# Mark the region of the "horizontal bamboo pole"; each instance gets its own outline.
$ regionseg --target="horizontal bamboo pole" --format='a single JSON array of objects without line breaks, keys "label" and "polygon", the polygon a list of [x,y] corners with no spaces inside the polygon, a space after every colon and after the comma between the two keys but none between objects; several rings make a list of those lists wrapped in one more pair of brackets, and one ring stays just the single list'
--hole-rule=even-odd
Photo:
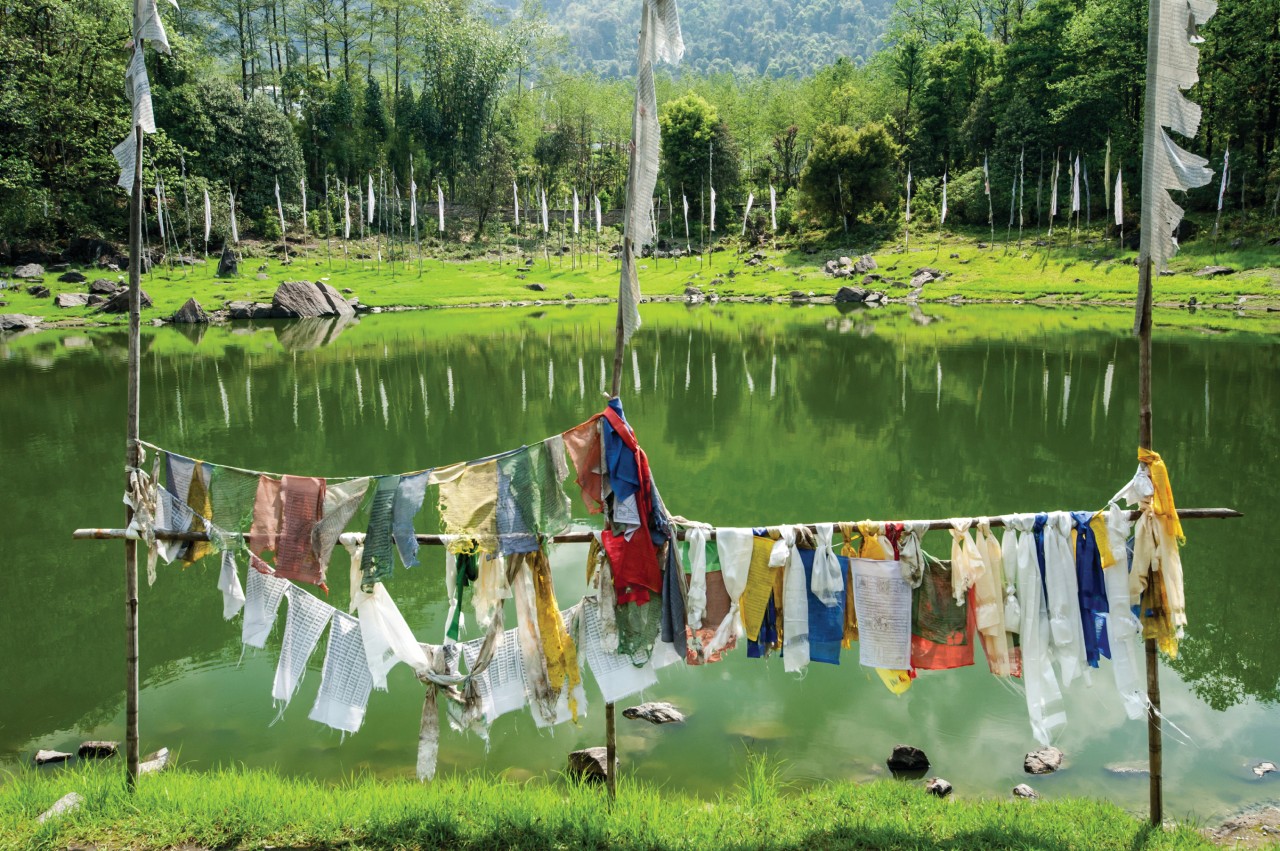
[{"label": "horizontal bamboo pole", "polygon": [[[86,528],[74,530],[72,538],[76,540],[136,540],[138,536],[120,528]],[[1176,511],[1180,519],[1227,519],[1243,517],[1243,513],[1231,508],[1187,508]],[[210,540],[209,534],[202,532],[168,530],[156,530],[156,540],[199,542]],[[555,543],[589,543],[593,538],[593,532],[571,532],[549,537],[549,541]],[[909,521],[913,523],[925,522],[929,531],[948,530],[952,528],[952,519],[937,519],[925,521]],[[444,545],[448,542],[444,536],[420,534],[415,536],[419,545]],[[354,542],[362,541],[365,533],[343,533],[343,540]],[[993,529],[1006,525],[1001,515],[988,518]],[[1136,510],[1128,512],[1130,520],[1136,520],[1141,513]],[[806,524],[805,528],[815,532],[815,524]],[[967,518],[972,525],[976,524],[979,518]],[[903,522],[908,521],[871,521],[876,523]],[[685,536],[682,530],[678,535],[682,540]],[[714,529],[709,536],[715,538]]]}]

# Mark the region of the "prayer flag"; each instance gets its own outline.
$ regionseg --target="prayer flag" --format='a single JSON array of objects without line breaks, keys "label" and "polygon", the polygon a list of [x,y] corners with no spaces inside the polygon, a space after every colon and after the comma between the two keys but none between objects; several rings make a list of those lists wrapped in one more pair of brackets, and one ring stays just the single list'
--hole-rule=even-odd
[{"label": "prayer flag", "polygon": [[984,163],[983,167],[984,183],[984,194],[988,196],[991,194],[988,161],[988,156],[984,154]]},{"label": "prayer flag", "polygon": [[350,238],[351,225],[349,188],[344,187],[344,240]]},{"label": "prayer flag", "polygon": [[235,244],[239,243],[237,223],[235,208],[235,201],[233,193],[229,193],[230,205],[230,221],[233,240]]},{"label": "prayer flag", "polygon": [[211,203],[206,187],[203,191],[204,209],[204,240],[206,244],[209,240],[211,229]]},{"label": "prayer flag", "polygon": [[371,172],[368,175],[368,183],[367,218],[368,224],[372,225],[374,221],[375,202],[374,197],[374,187]]},{"label": "prayer flag", "polygon": [[121,170],[117,185],[125,189],[127,193],[131,195],[136,171],[136,139],[133,131],[111,151]]},{"label": "prayer flag", "polygon": [[304,177],[300,181],[300,185],[302,201],[302,221],[304,236],[308,230],[307,200],[306,189],[306,182]]},{"label": "prayer flag", "polygon": [[1081,167],[1078,153],[1071,168],[1072,172],[1072,212],[1079,212],[1081,208],[1080,203],[1080,177]]},{"label": "prayer flag", "polygon": [[688,241],[690,237],[688,214],[689,212],[689,205],[687,195],[682,193],[683,213],[684,223],[686,235],[686,241]]},{"label": "prayer flag", "polygon": [[602,226],[602,214],[600,198],[597,193],[594,198],[595,220],[596,230],[597,234],[601,232]]},{"label": "prayer flag", "polygon": [[1229,178],[1229,146],[1224,152],[1222,173],[1220,179],[1220,188],[1218,200],[1217,211],[1222,211],[1224,204],[1225,190],[1228,184]]},{"label": "prayer flag", "polygon": [[1109,210],[1110,202],[1106,189],[1111,186],[1111,141],[1109,136],[1106,143],[1104,166],[1104,191],[1103,195],[1104,199],[1104,207]]},{"label": "prayer flag", "polygon": [[[133,34],[134,42],[140,45],[142,39],[153,41],[153,47],[163,53],[167,54],[171,52],[166,33],[157,7],[156,0],[135,0],[134,4],[133,27]],[[169,1],[177,8],[177,3],[173,0]]]},{"label": "prayer flag", "polygon": [[945,224],[948,209],[947,196],[948,174],[944,172],[942,188],[942,195],[940,217],[940,226]]},{"label": "prayer flag", "polygon": [[1055,160],[1051,177],[1051,193],[1049,217],[1051,224],[1053,219],[1057,214],[1058,174],[1059,170],[1059,162],[1055,156]]},{"label": "prayer flag", "polygon": [[542,229],[545,234],[549,232],[549,219],[545,188],[541,189],[541,209]]},{"label": "prayer flag", "polygon": [[910,167],[909,168],[906,185],[906,200],[905,221],[909,223],[911,218],[911,201],[912,179],[912,173]]},{"label": "prayer flag", "polygon": [[1115,222],[1117,226],[1123,226],[1122,187],[1122,169],[1118,169],[1116,178],[1114,194],[1114,200]]},{"label": "prayer flag", "polygon": [[770,188],[770,204],[771,230],[775,233],[777,229],[776,212],[776,192],[774,187],[771,183]]},{"label": "prayer flag", "polygon": [[126,92],[132,105],[133,125],[142,127],[144,133],[153,134],[156,130],[151,98],[151,88],[145,64],[145,58],[140,42],[135,48],[134,53],[126,72]]},{"label": "prayer flag", "polygon": [[158,177],[154,187],[155,196],[157,203],[157,217],[161,239],[165,240],[165,230],[163,210],[163,201]]},{"label": "prayer flag", "polygon": [[411,176],[410,191],[411,195],[410,218],[410,228],[416,231],[417,223],[417,203],[416,196],[417,186],[414,178],[412,166],[411,167]]},{"label": "prayer flag", "polygon": [[1088,178],[1087,159],[1082,162],[1082,176],[1084,191],[1084,207],[1086,214],[1086,223],[1091,222],[1091,196]]},{"label": "prayer flag", "polygon": [[438,217],[438,229],[440,233],[445,233],[444,208],[444,198],[441,185],[437,183]]},{"label": "prayer flag", "polygon": [[580,222],[579,215],[579,197],[575,187],[573,193],[573,233],[578,235]]},{"label": "prayer flag", "polygon": [[710,191],[710,232],[715,233],[716,207],[716,193],[713,186]]},{"label": "prayer flag", "polygon": [[742,227],[742,235],[745,237],[746,229],[754,199],[753,193],[749,192],[744,214],[744,217]]},{"label": "prayer flag", "polygon": [[283,239],[286,229],[285,219],[283,213],[282,205],[278,180],[275,181],[275,196],[282,234]]},{"label": "prayer flag", "polygon": [[514,180],[513,183],[513,199],[514,221],[514,226],[518,228],[520,223],[520,212],[518,186]]}]

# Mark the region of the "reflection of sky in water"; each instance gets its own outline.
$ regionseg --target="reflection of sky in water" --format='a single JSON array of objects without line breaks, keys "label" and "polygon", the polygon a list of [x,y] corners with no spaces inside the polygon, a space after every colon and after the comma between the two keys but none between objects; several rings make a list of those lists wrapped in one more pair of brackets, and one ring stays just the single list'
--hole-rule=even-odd
[{"label": "reflection of sky in water", "polygon": [[[647,305],[644,327],[623,365],[627,407],[670,508],[686,516],[729,525],[1098,506],[1134,469],[1136,347],[1127,334],[1128,312],[939,307],[836,315],[833,310],[742,307],[716,310]],[[147,332],[143,436],[213,460],[291,472],[341,475],[411,469],[489,454],[566,428],[599,409],[612,343],[611,310],[575,308],[538,317],[477,311],[375,317],[339,329],[318,325]],[[1191,630],[1179,661],[1163,668],[1164,710],[1194,744],[1166,730],[1165,765],[1169,811],[1205,816],[1272,795],[1246,768],[1272,758],[1280,662],[1273,657],[1275,596],[1267,521],[1276,456],[1275,343],[1268,338],[1161,331],[1155,361],[1157,443],[1172,467],[1181,504],[1232,504],[1250,515],[1240,522],[1188,524],[1187,575]],[[68,542],[71,526],[117,523],[123,334],[25,337],[0,351],[0,460],[11,495],[0,523],[15,569],[0,575],[0,591],[57,606],[57,631],[39,606],[14,609],[0,648],[25,690],[0,697],[0,749],[8,758],[40,746],[66,747],[82,737],[120,738],[119,545]],[[856,663],[855,649],[838,668],[814,663],[803,678],[784,673],[779,659],[665,670],[647,698],[672,700],[692,715],[679,729],[619,721],[623,758],[642,778],[710,794],[738,777],[748,748],[778,757],[794,781],[878,776],[894,743],[922,746],[961,794],[1004,794],[1022,779],[1021,754],[1033,747],[1022,697],[978,667],[922,674],[908,694],[896,699]],[[275,646],[240,657],[239,626],[222,622],[214,563],[167,569],[142,598],[143,749],[168,745],[198,767],[237,761],[332,779],[359,769],[395,777],[412,772],[422,689],[403,667],[393,674],[389,693],[374,693],[364,730],[346,739],[305,719],[319,683],[320,652],[280,723],[270,698]],[[1108,774],[1103,765],[1145,760],[1145,724],[1125,721],[1106,661],[1089,687],[1077,683],[1068,693],[1067,770],[1033,782],[1043,793],[1105,795],[1134,810],[1146,806],[1146,780]],[[527,713],[498,720],[489,747],[446,730],[442,738],[441,769],[505,771],[518,776],[558,769],[568,749],[602,742],[603,708],[593,687],[584,726],[536,732]],[[388,586],[421,638],[436,639],[444,628],[441,554],[427,549],[422,569],[399,572]],[[582,593],[585,547],[564,545],[552,551],[559,600],[566,608]],[[332,604],[346,605],[345,555],[331,567]],[[945,555],[949,540],[926,538],[926,548]]]}]

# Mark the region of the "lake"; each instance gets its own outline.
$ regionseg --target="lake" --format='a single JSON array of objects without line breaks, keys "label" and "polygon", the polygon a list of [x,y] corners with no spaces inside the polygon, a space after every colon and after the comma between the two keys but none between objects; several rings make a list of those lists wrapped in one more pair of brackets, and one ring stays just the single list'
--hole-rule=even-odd
[{"label": "lake", "polygon": [[[671,511],[718,525],[935,517],[1101,507],[1136,469],[1137,353],[1129,310],[970,305],[842,311],[834,307],[648,305],[624,369],[624,402]],[[211,461],[295,474],[340,476],[413,470],[492,454],[566,429],[601,409],[604,365],[612,360],[613,307],[556,307],[382,314],[341,326],[325,322],[144,329],[142,433],[146,440]],[[1280,426],[1280,338],[1223,314],[1213,319],[1181,313],[1157,315],[1154,381],[1156,447],[1168,461],[1180,506],[1234,506],[1244,519],[1187,522],[1184,558],[1190,626],[1178,660],[1162,665],[1166,737],[1166,799],[1169,815],[1208,818],[1278,794],[1275,777],[1256,779],[1248,768],[1261,760],[1280,761],[1280,663],[1273,521]],[[120,328],[48,332],[0,341],[0,464],[6,503],[0,523],[6,554],[0,592],[9,601],[0,638],[0,763],[12,767],[43,746],[71,751],[84,738],[123,740],[123,544],[69,539],[74,527],[121,525],[126,333]],[[747,660],[744,646],[722,665],[665,669],[645,699],[671,700],[691,716],[687,725],[658,727],[619,718],[619,746],[625,769],[655,784],[710,795],[739,781],[749,752],[768,753],[792,783],[879,777],[894,743],[919,745],[961,796],[1004,795],[1023,779],[1022,754],[1034,748],[1023,698],[978,665],[957,671],[922,673],[906,696],[894,697],[847,650],[840,666],[812,664],[804,676],[783,673],[781,659]],[[188,568],[162,565],[155,586],[141,588],[141,728],[144,753],[166,745],[197,769],[236,763],[335,780],[359,771],[393,778],[413,775],[422,690],[404,665],[393,672],[388,693],[374,692],[363,730],[346,738],[307,719],[324,655],[318,650],[297,696],[278,722],[270,693],[283,617],[265,651],[241,651],[239,622],[223,622],[214,558]],[[1105,660],[1091,687],[1076,683],[1069,692],[1064,771],[1031,781],[1044,795],[1100,795],[1136,811],[1146,808],[1147,782],[1106,768],[1146,760],[1145,722],[1126,721]],[[538,732],[527,712],[498,719],[489,745],[447,730],[442,734],[440,770],[525,777],[557,771],[571,749],[603,743],[603,705],[588,675],[589,713],[580,726]],[[423,567],[398,571],[387,586],[422,641],[440,641],[446,610],[441,551],[425,547]],[[558,599],[565,608],[584,592],[585,545],[561,545],[551,552]],[[332,604],[346,606],[346,556],[339,551],[331,568]],[[951,536],[930,532],[924,548],[946,558]],[[419,532],[437,528],[430,493]]]}]

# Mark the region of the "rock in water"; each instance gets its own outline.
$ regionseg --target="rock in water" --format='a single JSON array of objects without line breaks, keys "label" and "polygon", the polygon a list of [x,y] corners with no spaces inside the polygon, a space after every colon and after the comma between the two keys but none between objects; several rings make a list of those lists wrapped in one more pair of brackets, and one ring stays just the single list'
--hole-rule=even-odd
[{"label": "rock in water", "polygon": [[13,276],[20,279],[36,279],[41,278],[46,271],[42,265],[35,263],[30,263],[16,267],[13,272]]},{"label": "rock in water", "polygon": [[37,821],[42,824],[51,819],[55,818],[80,807],[84,800],[82,796],[75,792],[71,792],[61,798],[48,810],[39,816]]},{"label": "rock in water", "polygon": [[336,289],[327,284],[304,281],[287,281],[280,284],[272,298],[273,315],[280,318],[305,318],[323,316],[353,316],[355,311]]},{"label": "rock in water", "polygon": [[912,746],[899,744],[894,747],[890,757],[886,760],[886,764],[890,771],[896,773],[923,772],[928,770],[930,763],[926,754],[921,750]]},{"label": "rock in water", "polygon": [[11,332],[28,330],[36,327],[41,321],[39,317],[22,314],[0,314],[0,332]]},{"label": "rock in water", "polygon": [[53,763],[63,762],[74,756],[70,753],[51,750],[38,750],[33,758],[34,763],[38,765]]},{"label": "rock in water", "polygon": [[162,771],[169,765],[170,757],[170,752],[168,748],[163,748],[145,757],[139,764],[138,771],[140,775]]},{"label": "rock in water", "polygon": [[1277,766],[1271,762],[1262,762],[1252,768],[1253,773],[1258,777],[1262,777],[1266,775],[1277,771]]},{"label": "rock in water", "polygon": [[104,741],[86,741],[79,746],[78,755],[81,759],[95,759],[108,758],[116,756],[118,751],[118,742]]},{"label": "rock in water", "polygon": [[[129,309],[129,292],[127,287],[118,291],[113,295],[99,308],[100,312],[116,314],[128,313]],[[146,291],[140,291],[140,308],[152,307],[152,301]]]},{"label": "rock in water", "polygon": [[1029,800],[1035,800],[1039,799],[1039,794],[1033,788],[1026,784],[1019,784],[1013,788],[1012,793],[1014,797]]},{"label": "rock in water", "polygon": [[88,305],[88,295],[84,293],[59,293],[55,298],[54,302],[57,307],[62,308],[83,307]]},{"label": "rock in water", "polygon": [[87,279],[84,275],[76,271],[67,271],[58,277],[58,282],[71,283],[82,283]]},{"label": "rock in water", "polygon": [[592,747],[571,752],[568,757],[568,770],[571,775],[593,782],[604,782],[607,777],[607,747]]},{"label": "rock in water", "polygon": [[1055,747],[1049,746],[1027,754],[1024,760],[1024,771],[1029,774],[1038,775],[1053,773],[1061,767],[1064,753]]},{"label": "rock in water", "polygon": [[656,725],[671,723],[683,723],[687,718],[672,703],[662,702],[647,702],[623,710],[623,717],[632,720],[644,720]]},{"label": "rock in water", "polygon": [[234,277],[238,275],[238,260],[231,250],[229,246],[224,246],[218,265],[216,272],[217,277]]},{"label": "rock in water", "polygon": [[175,323],[194,324],[206,324],[210,322],[210,318],[196,299],[192,296],[171,316],[171,321]]},{"label": "rock in water", "polygon": [[953,790],[952,784],[948,781],[939,777],[935,777],[928,781],[925,788],[928,793],[940,798],[945,798],[951,794]]},{"label": "rock in water", "polygon": [[867,295],[867,291],[861,288],[848,286],[841,286],[837,292],[834,299],[836,303],[859,303],[865,300]]}]

